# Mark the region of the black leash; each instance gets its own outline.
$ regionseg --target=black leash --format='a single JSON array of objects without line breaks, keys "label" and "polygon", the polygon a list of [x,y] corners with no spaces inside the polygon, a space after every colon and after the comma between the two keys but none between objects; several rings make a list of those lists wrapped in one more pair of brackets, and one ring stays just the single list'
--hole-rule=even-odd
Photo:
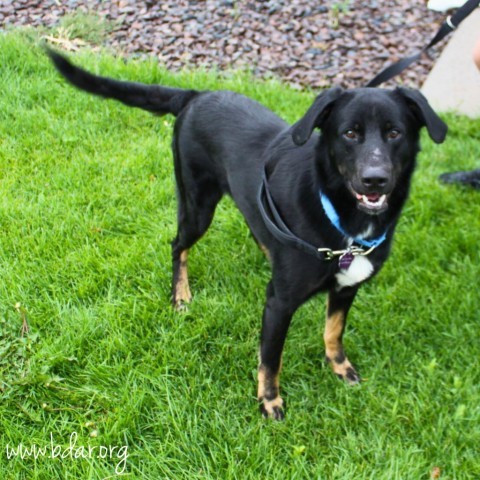
[{"label": "black leash", "polygon": [[285,245],[295,248],[313,256],[320,260],[327,260],[327,255],[314,246],[304,241],[291,232],[281,217],[272,198],[269,190],[265,170],[263,174],[261,187],[258,194],[257,201],[258,206],[266,227],[275,238]]},{"label": "black leash", "polygon": [[480,4],[479,0],[468,0],[464,5],[460,7],[450,16],[444,21],[437,33],[428,45],[414,55],[404,58],[384,69],[371,80],[367,83],[366,87],[375,87],[389,80],[400,73],[413,63],[421,58],[421,56],[459,26],[461,22],[475,10]]}]

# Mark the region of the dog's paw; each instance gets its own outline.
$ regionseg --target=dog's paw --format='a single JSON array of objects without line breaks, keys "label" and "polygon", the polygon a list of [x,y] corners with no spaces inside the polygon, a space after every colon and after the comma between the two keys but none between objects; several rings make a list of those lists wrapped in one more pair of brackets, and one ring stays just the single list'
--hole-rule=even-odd
[{"label": "dog's paw", "polygon": [[191,301],[191,297],[187,298],[176,298],[172,299],[172,301],[173,307],[176,312],[182,313],[188,312],[188,308]]},{"label": "dog's paw", "polygon": [[361,382],[361,378],[360,376],[355,369],[351,366],[346,368],[344,372],[340,373],[336,373],[338,377],[343,380],[347,383],[351,385],[355,385],[360,383]]},{"label": "dog's paw", "polygon": [[279,421],[284,420],[285,416],[284,409],[284,404],[283,399],[279,396],[278,396],[272,400],[268,400],[264,398],[259,400],[259,406],[261,414],[265,418],[271,418]]},{"label": "dog's paw", "polygon": [[329,363],[335,375],[342,380],[351,385],[355,385],[361,383],[361,377],[353,366],[346,357],[340,362],[335,359],[332,360],[328,357],[326,357],[326,362]]},{"label": "dog's paw", "polygon": [[188,306],[189,302],[186,302],[182,300],[178,301],[175,301],[174,303],[174,307],[175,311],[180,313],[184,313],[188,312]]},{"label": "dog's paw", "polygon": [[173,296],[172,302],[175,310],[179,312],[184,312],[188,310],[188,305],[192,299],[192,295],[188,286],[188,284],[182,286],[176,289]]}]

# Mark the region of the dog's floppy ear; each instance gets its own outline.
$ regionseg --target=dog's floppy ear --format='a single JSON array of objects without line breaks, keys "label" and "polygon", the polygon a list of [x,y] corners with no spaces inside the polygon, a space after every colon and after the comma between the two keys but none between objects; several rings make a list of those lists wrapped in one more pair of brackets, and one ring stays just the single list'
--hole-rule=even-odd
[{"label": "dog's floppy ear", "polygon": [[445,139],[448,128],[447,126],[433,110],[424,96],[420,91],[401,87],[397,87],[396,91],[403,96],[411,110],[422,126],[426,126],[429,135],[434,142],[438,143],[442,143]]},{"label": "dog's floppy ear", "polygon": [[325,90],[319,95],[316,98],[314,102],[303,117],[295,124],[293,125],[291,133],[294,143],[299,146],[305,144],[310,137],[315,127],[320,127],[328,114],[331,106],[334,101],[339,98],[343,91],[340,87],[336,87]]}]

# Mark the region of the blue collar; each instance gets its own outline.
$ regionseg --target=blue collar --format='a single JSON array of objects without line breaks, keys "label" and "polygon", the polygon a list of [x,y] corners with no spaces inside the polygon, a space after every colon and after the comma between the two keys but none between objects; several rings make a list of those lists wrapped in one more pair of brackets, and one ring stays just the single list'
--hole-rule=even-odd
[{"label": "blue collar", "polygon": [[369,248],[376,247],[385,241],[387,232],[386,230],[381,236],[371,240],[367,240],[360,238],[353,237],[344,230],[340,224],[340,219],[333,205],[326,195],[324,195],[320,190],[319,194],[321,203],[326,214],[333,226],[341,233],[346,237],[352,238],[353,243]]}]

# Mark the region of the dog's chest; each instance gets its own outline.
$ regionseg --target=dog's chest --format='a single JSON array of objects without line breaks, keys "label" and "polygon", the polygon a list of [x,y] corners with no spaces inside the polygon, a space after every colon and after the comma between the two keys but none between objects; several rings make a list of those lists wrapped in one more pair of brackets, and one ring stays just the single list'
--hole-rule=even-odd
[{"label": "dog's chest", "polygon": [[373,265],[367,257],[358,255],[360,256],[355,256],[348,268],[340,270],[335,276],[338,287],[341,288],[353,286],[365,280],[371,276],[374,270]]}]

